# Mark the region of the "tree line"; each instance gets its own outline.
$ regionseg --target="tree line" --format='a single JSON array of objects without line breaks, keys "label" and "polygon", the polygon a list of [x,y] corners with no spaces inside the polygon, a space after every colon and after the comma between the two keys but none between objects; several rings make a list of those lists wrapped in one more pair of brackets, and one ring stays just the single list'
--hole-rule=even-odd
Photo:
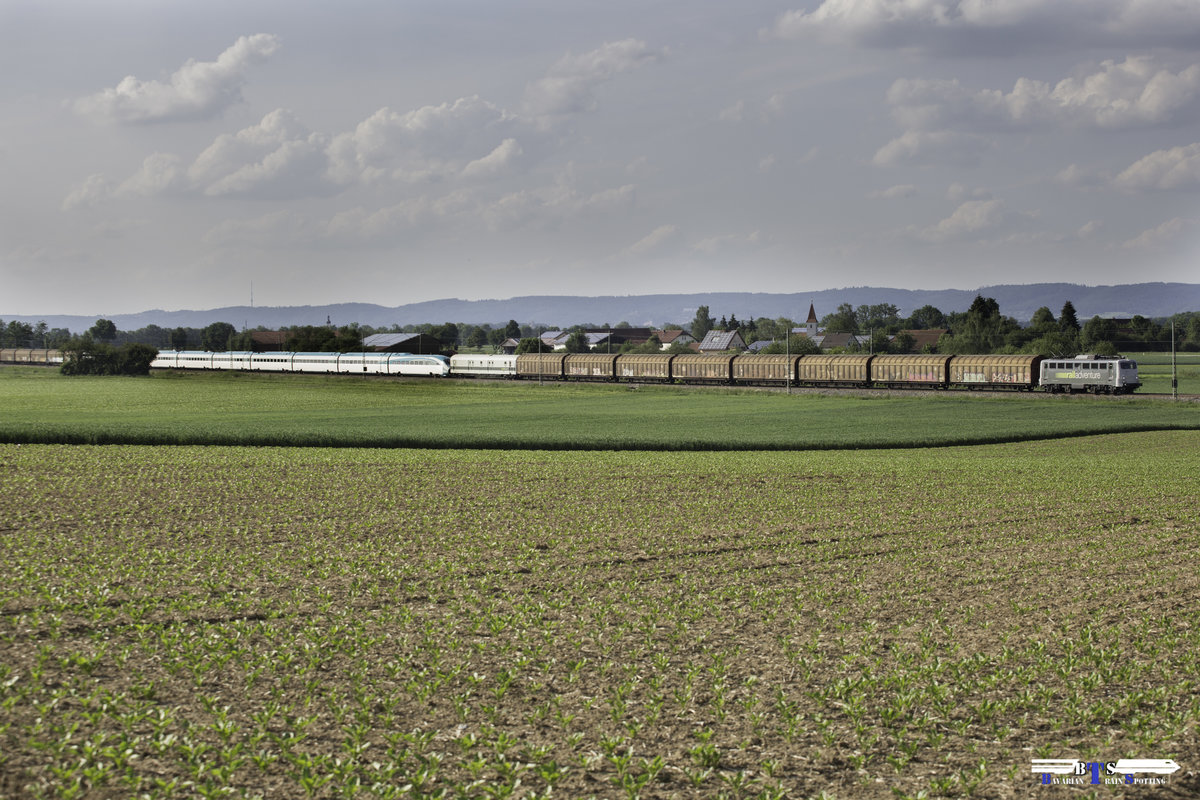
[{"label": "tree line", "polygon": [[[1027,325],[1002,314],[996,299],[977,296],[967,311],[946,313],[928,304],[903,317],[894,304],[839,305],[835,311],[822,317],[818,325],[826,334],[843,333],[854,334],[858,341],[836,351],[858,351],[911,353],[916,340],[907,331],[939,329],[947,331],[935,347],[927,346],[925,351],[948,354],[1035,354],[1059,356],[1084,352],[1112,353],[1146,351],[1168,351],[1171,347],[1171,327],[1174,322],[1176,349],[1200,352],[1200,312],[1183,312],[1168,318],[1150,319],[1137,314],[1124,324],[1097,316],[1081,324],[1072,302],[1065,302],[1057,317],[1049,307],[1038,308]],[[784,352],[783,338],[798,325],[788,318],[738,321],[733,313],[716,322],[707,306],[700,306],[689,331],[699,341],[711,330],[737,330],[746,342],[772,339],[776,343],[762,352]],[[806,336],[790,336],[791,352],[810,352],[814,345]]]},{"label": "tree line", "polygon": [[[1168,351],[1171,346],[1171,323],[1175,328],[1175,347],[1182,351],[1200,351],[1200,312],[1186,312],[1155,320],[1138,315],[1124,323],[1096,316],[1081,323],[1072,302],[1066,302],[1056,315],[1049,307],[1038,308],[1026,326],[1002,313],[995,299],[977,296],[967,311],[946,313],[928,304],[903,317],[894,304],[840,305],[818,323],[825,333],[851,333],[865,340],[850,345],[842,351],[912,352],[914,342],[907,330],[946,329],[935,350],[941,353],[1034,353],[1051,356],[1088,352]],[[268,348],[255,342],[252,334],[269,329],[239,330],[227,322],[215,322],[202,328],[184,327],[166,328],[152,324],[136,330],[121,332],[111,320],[100,319],[87,331],[77,336],[65,329],[17,321],[0,322],[0,348],[47,348],[93,354],[136,344],[159,350],[248,351],[279,348],[303,352],[352,352],[362,348],[365,337],[378,333],[419,333],[439,340],[444,351],[496,349],[507,339],[519,341],[518,352],[535,352],[542,347],[540,337],[550,326],[509,321],[501,325],[444,322],[376,327],[356,324],[283,327],[283,344]],[[813,340],[793,332],[800,323],[787,317],[738,319],[733,312],[716,319],[707,306],[700,306],[689,325],[667,324],[663,330],[686,330],[699,342],[710,330],[738,331],[746,343],[772,341],[762,352],[819,352]],[[589,351],[585,329],[619,329],[633,327],[624,320],[615,325],[586,323],[570,327],[566,347],[568,353]],[[615,353],[664,352],[656,336],[644,344],[601,345],[598,350]],[[685,345],[677,344],[666,352],[691,352]]]}]

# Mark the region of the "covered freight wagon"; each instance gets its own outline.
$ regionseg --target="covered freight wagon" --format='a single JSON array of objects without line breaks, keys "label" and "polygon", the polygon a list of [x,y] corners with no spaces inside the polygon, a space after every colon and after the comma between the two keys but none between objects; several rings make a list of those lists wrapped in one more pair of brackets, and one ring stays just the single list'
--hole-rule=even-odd
[{"label": "covered freight wagon", "polygon": [[517,378],[545,378],[558,380],[563,378],[563,363],[567,354],[563,353],[525,353],[517,355],[516,372]]},{"label": "covered freight wagon", "polygon": [[671,365],[672,379],[699,382],[714,382],[729,383],[732,379],[732,362],[736,356],[730,355],[702,354],[682,354],[676,356]]},{"label": "covered freight wagon", "polygon": [[671,362],[676,356],[668,354],[621,354],[616,361],[616,375],[618,380],[625,381],[668,381],[671,377]]},{"label": "covered freight wagon", "polygon": [[1043,358],[1039,355],[958,355],[951,359],[949,367],[949,383],[953,386],[990,389],[1006,387],[1021,390],[1033,390],[1038,384],[1039,366]]},{"label": "covered freight wagon", "polygon": [[871,383],[888,386],[920,386],[943,387],[947,384],[949,355],[878,355],[873,358],[870,365]]},{"label": "covered freight wagon", "polygon": [[610,354],[578,353],[566,355],[563,365],[563,373],[565,378],[572,379],[585,379],[615,381],[615,363],[618,355]]},{"label": "covered freight wagon", "polygon": [[837,354],[802,355],[797,366],[797,383],[816,385],[855,386],[866,386],[870,380],[869,366],[873,356],[869,355]]},{"label": "covered freight wagon", "polygon": [[796,380],[796,366],[801,356],[790,356],[783,354],[745,354],[734,357],[732,367],[732,376],[735,383],[767,384],[784,383]]}]

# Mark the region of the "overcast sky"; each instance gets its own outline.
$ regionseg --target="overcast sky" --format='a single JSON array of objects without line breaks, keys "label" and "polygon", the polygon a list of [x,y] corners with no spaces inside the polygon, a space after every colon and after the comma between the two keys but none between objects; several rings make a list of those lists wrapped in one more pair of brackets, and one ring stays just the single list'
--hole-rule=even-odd
[{"label": "overcast sky", "polygon": [[1200,280],[1200,3],[1193,0],[589,0],[269,1],[200,2],[0,0],[0,314],[106,314],[247,304],[282,306],[360,301],[392,305],[448,297],[474,299],[536,294],[612,295],[712,291],[792,292],[864,285],[935,289],[1052,281],[1098,284]]}]

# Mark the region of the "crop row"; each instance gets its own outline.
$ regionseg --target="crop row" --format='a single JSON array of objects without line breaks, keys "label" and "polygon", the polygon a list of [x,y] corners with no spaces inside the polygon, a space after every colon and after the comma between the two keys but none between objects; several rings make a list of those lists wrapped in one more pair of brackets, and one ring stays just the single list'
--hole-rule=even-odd
[{"label": "crop row", "polygon": [[1034,789],[1031,758],[1174,758],[1192,772],[1171,777],[1181,791],[1196,782],[1200,634],[1200,513],[1194,502],[1198,434],[1183,431],[919,452],[675,454],[0,446],[0,796],[628,797],[965,796],[1020,796]]}]

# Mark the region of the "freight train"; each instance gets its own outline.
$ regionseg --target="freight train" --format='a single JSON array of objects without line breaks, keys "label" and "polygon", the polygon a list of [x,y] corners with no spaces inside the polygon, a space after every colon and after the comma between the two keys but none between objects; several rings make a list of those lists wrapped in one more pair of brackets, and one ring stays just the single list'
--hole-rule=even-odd
[{"label": "freight train", "polygon": [[[795,355],[530,353],[518,355],[457,354],[453,356],[363,352],[340,353],[161,351],[151,368],[478,378],[486,377],[525,380],[685,383],[691,384],[879,388],[971,389],[1128,394],[1141,387],[1136,361],[1117,356],[1085,354],[1069,358],[1052,358],[1035,355],[884,355],[848,354]],[[62,353],[54,350],[0,350],[0,363],[62,363]]]}]

